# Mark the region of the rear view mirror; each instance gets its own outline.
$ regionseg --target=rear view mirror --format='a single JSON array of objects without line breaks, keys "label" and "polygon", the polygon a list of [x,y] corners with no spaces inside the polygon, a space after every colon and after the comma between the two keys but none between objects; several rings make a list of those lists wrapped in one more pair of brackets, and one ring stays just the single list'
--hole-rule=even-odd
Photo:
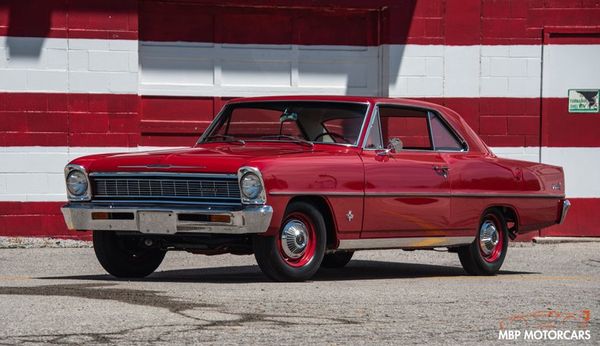
[{"label": "rear view mirror", "polygon": [[297,121],[298,117],[297,113],[293,112],[288,112],[288,109],[285,109],[285,110],[280,117],[279,121],[282,123],[289,121]]}]

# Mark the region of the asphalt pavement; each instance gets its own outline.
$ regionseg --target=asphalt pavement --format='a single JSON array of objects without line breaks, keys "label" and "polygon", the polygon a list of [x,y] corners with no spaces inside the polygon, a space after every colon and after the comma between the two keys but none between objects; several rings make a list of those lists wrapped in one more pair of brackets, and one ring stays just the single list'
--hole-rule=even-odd
[{"label": "asphalt pavement", "polygon": [[[522,244],[511,247],[500,275],[489,277],[474,277],[465,275],[455,254],[446,252],[389,250],[356,252],[354,260],[344,269],[320,271],[313,281],[302,283],[275,283],[267,281],[258,268],[252,256],[221,255],[212,257],[182,253],[169,253],[158,271],[146,279],[134,281],[117,280],[106,274],[97,262],[91,248],[52,248],[0,249],[0,344],[34,344],[39,343],[78,344],[260,344],[473,344],[490,343],[505,344],[511,335],[499,331],[555,330],[554,341],[551,333],[541,339],[516,337],[517,343],[530,342],[541,344],[600,344],[600,242],[571,244]],[[576,340],[556,339],[556,331],[587,331],[591,337]]]}]

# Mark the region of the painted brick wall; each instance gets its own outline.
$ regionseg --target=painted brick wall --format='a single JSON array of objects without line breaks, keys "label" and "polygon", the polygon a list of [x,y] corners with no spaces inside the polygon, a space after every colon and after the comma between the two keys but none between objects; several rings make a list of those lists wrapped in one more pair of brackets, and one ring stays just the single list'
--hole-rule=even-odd
[{"label": "painted brick wall", "polygon": [[[335,0],[299,2],[295,0],[212,1],[208,0],[167,1],[103,0],[0,0],[0,202],[0,233],[69,235],[61,221],[58,208],[65,197],[61,169],[69,159],[96,152],[133,151],[148,147],[191,145],[229,97],[273,93],[372,94],[419,98],[445,105],[459,112],[499,155],[565,165],[580,210],[574,211],[574,223],[548,232],[580,232],[591,227],[584,215],[600,204],[600,196],[584,167],[600,158],[598,134],[600,118],[592,116],[567,117],[563,83],[568,77],[556,72],[554,85],[541,94],[542,54],[564,57],[567,62],[578,56],[592,56],[600,40],[600,0],[447,0],[389,1]],[[583,43],[575,54],[561,46],[566,43]],[[577,30],[591,33],[583,39],[570,36]],[[586,80],[599,80],[590,69]],[[164,51],[155,47],[167,43]],[[362,76],[376,77],[365,82]]]}]

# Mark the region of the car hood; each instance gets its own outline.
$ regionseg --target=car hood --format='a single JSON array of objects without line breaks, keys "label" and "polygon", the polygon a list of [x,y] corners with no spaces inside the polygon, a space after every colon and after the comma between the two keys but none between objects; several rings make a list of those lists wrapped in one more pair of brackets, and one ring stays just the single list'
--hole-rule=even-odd
[{"label": "car hood", "polygon": [[239,167],[249,165],[250,161],[267,157],[276,157],[309,152],[314,149],[294,144],[279,144],[270,145],[248,145],[219,145],[211,144],[188,148],[129,153],[108,154],[85,157],[72,163],[85,165],[90,172],[126,172],[130,171],[143,172],[155,172],[220,173],[236,173]]}]

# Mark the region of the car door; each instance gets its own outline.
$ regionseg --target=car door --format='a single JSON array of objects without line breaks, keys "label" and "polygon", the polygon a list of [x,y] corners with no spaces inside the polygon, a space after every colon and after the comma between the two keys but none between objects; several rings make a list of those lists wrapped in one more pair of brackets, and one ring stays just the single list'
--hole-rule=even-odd
[{"label": "car door", "polygon": [[[442,154],[434,150],[430,122],[431,114],[428,110],[390,105],[379,105],[373,119],[364,148],[361,153],[365,169],[365,200],[363,228],[360,238],[380,238],[440,236],[446,236],[450,214],[450,195],[449,170]],[[396,144],[396,150],[387,148],[391,142]]]}]

